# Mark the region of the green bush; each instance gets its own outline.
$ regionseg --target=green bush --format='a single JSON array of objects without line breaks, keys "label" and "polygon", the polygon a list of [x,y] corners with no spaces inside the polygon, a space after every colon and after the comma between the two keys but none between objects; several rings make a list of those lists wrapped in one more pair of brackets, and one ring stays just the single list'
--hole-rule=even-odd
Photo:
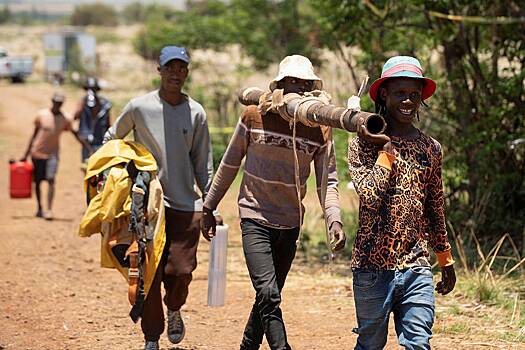
[{"label": "green bush", "polygon": [[6,23],[10,20],[11,16],[11,14],[7,5],[6,3],[3,8],[0,12],[0,24]]},{"label": "green bush", "polygon": [[212,129],[210,133],[211,137],[214,168],[216,172],[225,152],[228,145],[231,135],[231,131],[229,128],[224,130],[218,129]]},{"label": "green bush", "polygon": [[147,15],[146,11],[146,7],[138,1],[133,3],[132,3],[125,6],[120,13],[121,17],[125,23],[140,23],[144,21]]},{"label": "green bush", "polygon": [[333,137],[334,141],[336,158],[337,170],[338,177],[340,182],[347,182],[351,180],[348,169],[348,139],[353,136],[346,131],[338,129],[333,129]]},{"label": "green bush", "polygon": [[[302,232],[302,236],[299,248],[306,260],[326,260],[328,255],[328,250],[326,242],[326,234],[323,216],[315,217],[315,213],[310,212],[306,214]],[[358,213],[353,210],[349,210],[341,209],[341,216],[343,223],[343,229],[347,238],[344,250],[337,255],[344,259],[350,259],[353,245],[356,236],[358,225]]]},{"label": "green bush", "polygon": [[70,22],[72,25],[83,26],[91,25],[112,26],[116,26],[118,23],[118,18],[116,10],[112,6],[101,3],[95,3],[93,4],[89,4],[76,6],[70,18]]}]

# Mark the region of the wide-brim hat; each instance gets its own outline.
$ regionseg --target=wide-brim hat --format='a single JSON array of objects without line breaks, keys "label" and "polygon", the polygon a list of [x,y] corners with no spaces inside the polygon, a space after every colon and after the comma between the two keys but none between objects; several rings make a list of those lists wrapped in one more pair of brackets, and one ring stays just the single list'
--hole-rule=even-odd
[{"label": "wide-brim hat", "polygon": [[84,83],[83,86],[84,90],[91,90],[98,91],[101,89],[97,78],[93,77],[88,77]]},{"label": "wide-brim hat", "polygon": [[310,60],[306,57],[299,55],[293,55],[285,57],[280,63],[279,66],[279,70],[277,76],[270,82],[269,87],[272,92],[277,87],[277,83],[286,77],[291,77],[300,79],[305,80],[309,80],[314,81],[314,90],[322,90],[323,85],[322,81],[314,72],[313,66]]},{"label": "wide-brim hat", "polygon": [[376,101],[379,88],[384,81],[391,78],[397,78],[402,77],[420,79],[424,80],[424,85],[422,93],[422,100],[425,100],[433,95],[436,89],[436,84],[434,80],[423,76],[423,71],[419,61],[415,58],[410,56],[396,56],[387,60],[383,67],[381,77],[373,82],[369,91],[370,98],[374,101]]}]

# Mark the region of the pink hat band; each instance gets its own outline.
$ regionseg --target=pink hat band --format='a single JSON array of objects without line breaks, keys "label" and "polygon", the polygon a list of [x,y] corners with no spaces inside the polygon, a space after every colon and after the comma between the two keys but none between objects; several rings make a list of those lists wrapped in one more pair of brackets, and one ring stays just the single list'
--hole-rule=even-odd
[{"label": "pink hat band", "polygon": [[384,77],[388,77],[396,73],[403,71],[407,71],[415,73],[421,76],[423,76],[423,74],[422,70],[418,67],[414,65],[410,64],[399,64],[397,65],[392,67],[384,72],[383,73],[381,77],[384,78]]}]

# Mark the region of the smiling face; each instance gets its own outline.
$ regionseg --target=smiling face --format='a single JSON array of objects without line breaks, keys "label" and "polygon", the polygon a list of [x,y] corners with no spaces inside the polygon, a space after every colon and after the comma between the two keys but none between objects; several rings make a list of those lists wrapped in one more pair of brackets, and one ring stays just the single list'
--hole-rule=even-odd
[{"label": "smiling face", "polygon": [[188,75],[188,64],[181,60],[175,59],[168,62],[165,65],[157,67],[161,78],[161,85],[164,90],[169,93],[177,93],[181,91],[185,81]]},{"label": "smiling face", "polygon": [[380,94],[381,98],[385,103],[388,117],[392,118],[396,122],[403,124],[412,124],[412,123],[421,104],[422,99],[423,81],[418,79],[410,78],[394,78],[386,80],[380,89]]}]

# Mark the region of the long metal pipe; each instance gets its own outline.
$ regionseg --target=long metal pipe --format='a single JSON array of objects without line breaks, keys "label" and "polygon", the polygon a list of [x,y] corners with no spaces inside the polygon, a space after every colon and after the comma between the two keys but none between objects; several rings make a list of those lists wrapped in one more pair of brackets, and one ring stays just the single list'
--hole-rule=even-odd
[{"label": "long metal pipe", "polygon": [[[315,102],[305,111],[306,115],[302,116],[309,121],[328,126],[356,133],[358,120],[364,118],[367,129],[371,134],[380,134],[384,132],[386,128],[386,123],[384,119],[381,115],[373,113],[351,110],[333,105],[327,105],[321,102]],[[265,93],[262,89],[252,88],[241,89],[238,95],[239,102],[244,105],[259,105],[261,96]],[[303,98],[297,94],[297,98],[291,98],[286,104],[286,110],[289,115],[294,115],[296,108],[301,102]]]}]

